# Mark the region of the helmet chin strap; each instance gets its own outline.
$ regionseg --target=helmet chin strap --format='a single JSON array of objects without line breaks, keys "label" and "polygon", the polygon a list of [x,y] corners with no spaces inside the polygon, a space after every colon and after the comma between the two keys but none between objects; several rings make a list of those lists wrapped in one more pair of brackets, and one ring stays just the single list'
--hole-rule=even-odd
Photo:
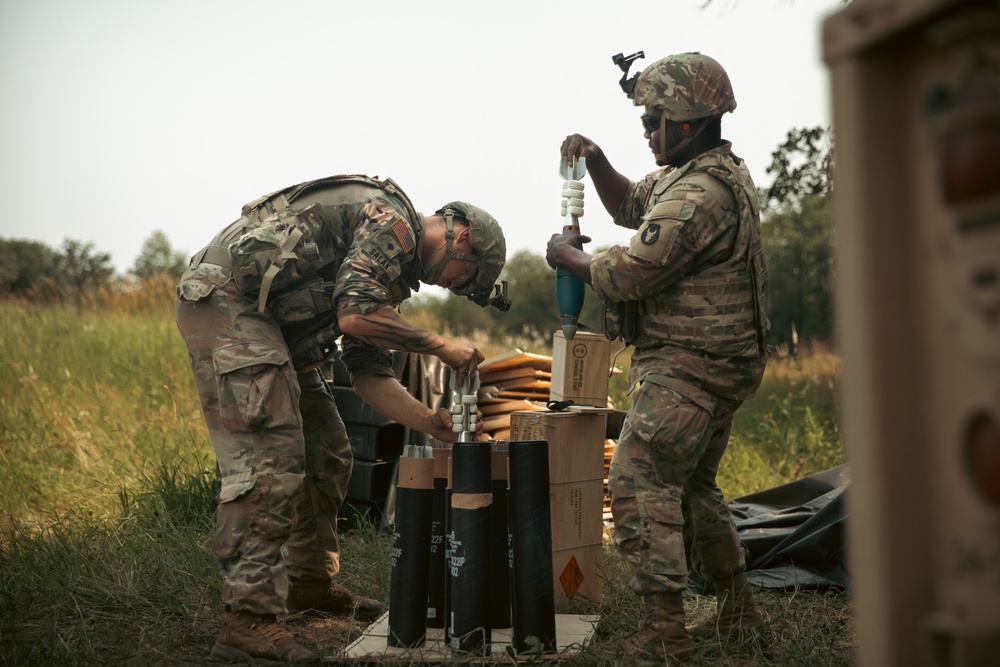
[{"label": "helmet chin strap", "polygon": [[684,138],[668,151],[666,147],[666,126],[667,120],[665,114],[661,114],[661,118],[659,134],[659,146],[660,152],[655,154],[655,159],[659,165],[661,163],[673,166],[680,166],[674,164],[671,160],[671,156],[675,156],[690,144],[694,139],[698,137],[711,122],[714,119],[710,117],[701,119],[693,123],[688,134],[685,134]]},{"label": "helmet chin strap", "polygon": [[428,282],[433,283],[439,279],[449,262],[455,259],[459,259],[475,261],[474,257],[469,254],[462,251],[457,251],[453,249],[455,236],[454,225],[454,212],[450,209],[446,209],[443,214],[445,227],[445,234],[446,244],[444,257],[438,262],[427,270],[427,274],[425,278]]}]

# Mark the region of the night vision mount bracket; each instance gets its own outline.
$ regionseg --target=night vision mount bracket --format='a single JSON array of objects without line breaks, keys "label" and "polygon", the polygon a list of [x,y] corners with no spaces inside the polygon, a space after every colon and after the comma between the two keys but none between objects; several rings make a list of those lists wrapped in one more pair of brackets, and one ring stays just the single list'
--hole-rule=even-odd
[{"label": "night vision mount bracket", "polygon": [[625,56],[621,53],[612,56],[613,63],[619,67],[623,73],[619,82],[620,86],[630,100],[634,98],[634,91],[639,73],[634,74],[631,78],[628,78],[628,73],[632,62],[638,59],[644,58],[644,51],[639,51],[628,56]]}]

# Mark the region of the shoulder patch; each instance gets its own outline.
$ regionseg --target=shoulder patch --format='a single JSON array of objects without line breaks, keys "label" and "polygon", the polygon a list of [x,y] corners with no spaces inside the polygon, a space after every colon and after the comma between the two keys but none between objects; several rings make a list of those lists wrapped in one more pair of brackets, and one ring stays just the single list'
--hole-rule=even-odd
[{"label": "shoulder patch", "polygon": [[404,252],[409,252],[413,250],[415,246],[412,233],[405,220],[399,216],[391,225],[391,231],[396,238]]},{"label": "shoulder patch", "polygon": [[641,240],[644,245],[654,245],[659,238],[660,232],[660,224],[651,222],[647,224],[641,235]]}]

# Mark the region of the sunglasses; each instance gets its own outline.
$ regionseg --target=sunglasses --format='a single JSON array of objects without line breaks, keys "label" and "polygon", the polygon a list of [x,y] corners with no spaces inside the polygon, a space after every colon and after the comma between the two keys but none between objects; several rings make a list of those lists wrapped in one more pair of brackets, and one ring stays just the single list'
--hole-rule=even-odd
[{"label": "sunglasses", "polygon": [[661,115],[652,116],[650,115],[641,115],[640,120],[644,129],[651,134],[660,128],[661,120]]}]

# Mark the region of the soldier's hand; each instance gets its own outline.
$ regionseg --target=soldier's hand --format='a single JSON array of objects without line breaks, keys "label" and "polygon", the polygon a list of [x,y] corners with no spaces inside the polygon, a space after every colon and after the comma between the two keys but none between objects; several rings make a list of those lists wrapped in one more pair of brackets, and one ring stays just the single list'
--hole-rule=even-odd
[{"label": "soldier's hand", "polygon": [[582,249],[582,244],[591,242],[591,238],[585,235],[577,234],[561,233],[563,234],[553,234],[547,245],[546,254],[546,260],[550,267],[555,269],[567,265],[567,257],[572,249]]},{"label": "soldier's hand", "polygon": [[[444,442],[452,442],[456,441],[460,434],[456,432],[452,429],[453,424],[451,412],[445,408],[440,408],[434,412],[431,418],[431,430],[427,433],[435,438]],[[483,433],[482,413],[477,410],[476,423],[476,431],[477,439],[481,437]]]},{"label": "soldier's hand", "polygon": [[475,371],[480,363],[485,359],[484,355],[472,344],[462,342],[445,340],[444,345],[436,355],[457,373],[459,383],[464,382],[468,373]]},{"label": "soldier's hand", "polygon": [[445,408],[439,408],[432,414],[430,422],[430,428],[426,433],[435,438],[444,442],[454,442],[459,434],[453,431],[452,427],[453,423],[450,411]]},{"label": "soldier's hand", "polygon": [[589,164],[594,158],[603,157],[603,151],[597,144],[590,139],[580,134],[571,134],[564,139],[561,148],[561,155],[565,158],[576,158],[583,157],[587,159]]}]

